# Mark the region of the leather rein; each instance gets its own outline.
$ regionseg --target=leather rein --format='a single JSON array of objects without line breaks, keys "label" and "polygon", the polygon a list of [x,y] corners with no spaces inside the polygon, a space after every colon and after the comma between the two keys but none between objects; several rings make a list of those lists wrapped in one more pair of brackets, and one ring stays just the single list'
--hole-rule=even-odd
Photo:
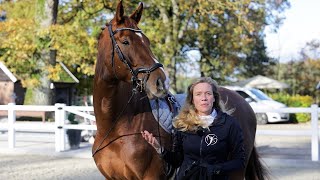
[{"label": "leather rein", "polygon": [[[97,148],[96,148],[92,154],[92,158],[98,152],[108,146],[113,142],[122,137],[134,135],[141,135],[141,133],[135,133],[127,134],[119,136],[116,138],[107,143],[106,145],[102,146],[103,143],[109,135],[116,125],[123,113],[126,109],[128,105],[131,101],[134,95],[138,93],[139,90],[141,92],[145,90],[145,86],[150,74],[155,70],[159,68],[164,66],[160,63],[155,63],[152,67],[148,68],[143,68],[145,67],[135,69],[135,71],[132,67],[132,64],[126,58],[116,41],[114,36],[117,32],[127,30],[142,33],[142,30],[130,28],[119,28],[114,31],[112,31],[112,26],[111,21],[108,25],[108,29],[110,37],[112,41],[112,56],[111,61],[114,74],[117,80],[118,79],[114,65],[114,51],[116,50],[118,56],[121,61],[126,65],[130,72],[132,76],[131,80],[133,85],[132,93],[127,103],[115,120],[113,124],[108,130],[106,134],[101,141],[101,142]],[[146,75],[143,79],[139,79],[138,76],[139,73],[145,73]],[[157,130],[160,132],[160,129]],[[160,137],[160,133],[159,135],[159,139]],[[159,116],[158,119],[159,121]]]}]

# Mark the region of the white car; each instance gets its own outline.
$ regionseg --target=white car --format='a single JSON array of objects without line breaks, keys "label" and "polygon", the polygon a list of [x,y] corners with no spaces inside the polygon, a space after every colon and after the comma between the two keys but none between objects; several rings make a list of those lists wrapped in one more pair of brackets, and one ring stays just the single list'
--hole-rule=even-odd
[{"label": "white car", "polygon": [[[248,102],[253,109],[255,108],[264,109],[262,108],[275,109],[281,108],[288,107],[284,104],[276,101],[267,96],[266,94],[259,90],[254,88],[246,88],[235,86],[226,86],[224,87],[235,91],[239,94]],[[256,113],[257,121],[258,124],[263,124],[279,122],[285,122],[289,121],[289,114],[287,113],[265,112],[267,113]]]}]

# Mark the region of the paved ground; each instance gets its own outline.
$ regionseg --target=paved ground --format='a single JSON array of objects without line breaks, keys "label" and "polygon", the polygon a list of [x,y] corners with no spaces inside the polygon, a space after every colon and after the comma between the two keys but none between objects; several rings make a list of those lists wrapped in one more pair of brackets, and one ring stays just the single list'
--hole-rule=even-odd
[{"label": "paved ground", "polygon": [[[263,160],[267,165],[271,173],[271,179],[288,180],[320,180],[320,161],[316,162],[311,161],[311,137],[295,136],[274,136],[258,135],[256,138],[256,146],[260,155],[263,159]],[[278,124],[258,125],[258,130],[303,130],[310,129],[312,125],[308,124]]]},{"label": "paved ground", "polygon": [[[17,141],[15,149],[9,149],[7,141],[7,133],[0,133],[0,179],[10,180],[31,179],[37,180],[40,179],[61,179],[69,180],[78,179],[82,180],[89,179],[97,180],[104,179],[99,173],[91,156],[91,144],[87,143],[82,143],[80,149],[76,150],[70,150],[60,153],[54,151],[54,133],[17,133],[16,137]],[[311,142],[310,137],[295,137],[261,136],[257,136],[256,141],[257,148],[263,160],[270,170],[271,175],[271,179],[288,180],[320,180],[320,162],[311,162]],[[258,126],[258,129],[298,129],[311,127],[307,125],[297,125],[271,124],[273,125]]]},{"label": "paved ground", "polygon": [[93,159],[89,158],[78,158],[66,157],[54,156],[32,155],[22,155],[24,154],[15,155],[1,154],[0,155],[0,179],[5,180],[26,180],[24,179],[33,180],[71,180],[75,179],[80,180],[100,180],[104,179],[97,170],[94,163]]}]

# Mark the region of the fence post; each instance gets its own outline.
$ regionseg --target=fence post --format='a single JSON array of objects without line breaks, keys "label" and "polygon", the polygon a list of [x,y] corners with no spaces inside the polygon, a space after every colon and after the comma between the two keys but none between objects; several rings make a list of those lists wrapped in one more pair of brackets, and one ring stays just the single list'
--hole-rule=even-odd
[{"label": "fence post", "polygon": [[66,105],[65,104],[61,104],[57,103],[58,104],[55,104],[56,109],[55,112],[55,127],[56,125],[55,134],[55,150],[56,152],[60,152],[65,150],[65,129],[63,128],[65,119],[66,119],[66,113],[64,109],[64,108]]},{"label": "fence post", "polygon": [[318,130],[318,106],[317,104],[313,104],[312,106],[311,104],[311,111],[312,109],[311,116],[311,122],[312,128],[311,126],[312,132],[312,138],[311,149],[312,161],[319,161],[319,147]]},{"label": "fence post", "polygon": [[16,131],[14,125],[16,120],[16,116],[14,108],[15,104],[16,103],[8,103],[8,144],[9,148],[15,148],[16,137],[15,132]]}]

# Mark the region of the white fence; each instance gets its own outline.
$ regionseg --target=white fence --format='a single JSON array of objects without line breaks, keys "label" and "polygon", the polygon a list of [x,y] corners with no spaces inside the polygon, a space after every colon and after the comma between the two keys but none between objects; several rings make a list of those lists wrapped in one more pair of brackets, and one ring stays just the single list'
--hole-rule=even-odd
[{"label": "white fence", "polygon": [[[8,131],[8,144],[9,148],[15,148],[16,138],[16,131],[21,131],[40,132],[38,131],[55,132],[55,152],[61,152],[66,150],[65,144],[66,134],[66,130],[69,129],[92,130],[96,130],[96,126],[94,125],[65,124],[66,118],[67,120],[66,113],[69,112],[81,116],[90,120],[95,120],[95,117],[87,112],[93,112],[93,106],[67,106],[64,104],[56,104],[53,106],[44,106],[22,105],[15,105],[14,103],[10,103],[7,105],[0,105],[0,110],[4,110],[8,111],[8,123],[6,127],[1,128]],[[37,111],[50,112],[54,112],[54,125],[48,125],[39,127],[39,125],[31,124],[25,125],[27,124],[22,124],[16,123],[16,111]]]},{"label": "white fence", "polygon": [[255,109],[253,110],[257,113],[271,112],[284,113],[307,113],[311,114],[311,125],[310,129],[306,130],[257,130],[256,134],[259,135],[266,135],[287,136],[307,136],[311,137],[311,157],[312,161],[319,161],[319,144],[320,130],[318,124],[320,109],[317,105],[313,104],[310,108],[289,108],[269,109]]},{"label": "white fence", "polygon": [[[95,120],[94,116],[87,113],[93,111],[93,106],[67,106],[64,104],[55,104],[55,106],[42,106],[20,105],[16,105],[11,103],[7,105],[0,105],[0,110],[4,110],[8,111],[8,124],[3,129],[8,131],[8,142],[9,148],[14,148],[16,140],[15,137],[15,132],[20,130],[27,131],[36,132],[40,130],[45,130],[51,132],[55,132],[55,148],[56,152],[61,152],[66,150],[65,144],[66,134],[67,129],[95,130],[96,130],[96,125],[77,125],[65,124],[66,116],[67,112],[73,113],[83,117],[91,120]],[[319,161],[319,141],[320,133],[318,125],[318,121],[320,110],[317,105],[313,105],[309,108],[292,108],[270,109],[253,109],[257,113],[271,112],[286,113],[307,113],[311,114],[311,125],[310,129],[306,130],[257,130],[257,135],[264,135],[287,136],[307,136],[311,137],[311,156],[312,161]],[[15,123],[16,119],[15,112],[18,111],[34,111],[55,112],[55,124],[51,126],[45,126],[41,127],[35,126],[31,124],[27,126],[19,126],[19,123]]]}]

